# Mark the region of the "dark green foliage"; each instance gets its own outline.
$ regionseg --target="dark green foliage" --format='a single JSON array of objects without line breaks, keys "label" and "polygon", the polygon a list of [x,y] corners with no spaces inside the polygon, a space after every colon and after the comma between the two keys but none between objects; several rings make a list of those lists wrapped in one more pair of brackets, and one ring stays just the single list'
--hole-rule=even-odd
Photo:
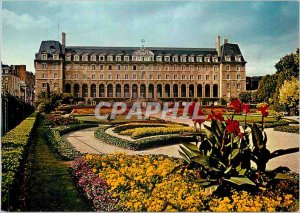
[{"label": "dark green foliage", "polygon": [[169,135],[163,136],[153,137],[146,139],[138,139],[140,140],[131,141],[119,138],[106,133],[105,130],[110,127],[105,126],[105,127],[101,126],[95,130],[95,137],[105,143],[121,147],[133,150],[140,150],[148,148],[157,147],[165,145],[175,144],[185,142],[190,142],[195,140],[193,136],[187,136]]},{"label": "dark green foliage", "polygon": [[244,103],[250,103],[251,101],[251,92],[241,92],[239,95],[239,99]]},{"label": "dark green foliage", "polygon": [[274,131],[279,131],[283,132],[294,133],[299,134],[299,126],[278,126],[274,128]]},{"label": "dark green foliage", "polygon": [[[272,122],[267,122],[264,124],[264,128],[271,128],[279,126],[285,126],[291,124],[297,124],[300,122],[293,120],[278,120],[280,121]],[[261,124],[259,123],[256,125],[261,126]]]},{"label": "dark green foliage", "polygon": [[1,142],[2,148],[1,152],[2,156],[1,162],[2,168],[2,176],[1,193],[2,209],[7,210],[14,209],[16,206],[17,198],[19,194],[20,183],[19,185],[20,175],[22,172],[27,150],[32,137],[32,133],[35,127],[36,121],[37,113],[35,112],[23,121],[17,126],[9,132],[3,137]]},{"label": "dark green foliage", "polygon": [[272,98],[273,98],[274,93],[276,92],[277,82],[277,75],[267,75],[263,77],[260,83],[257,93],[258,100],[261,102],[265,102],[269,103],[269,99]]},{"label": "dark green foliage", "polygon": [[52,151],[56,154],[63,160],[72,160],[76,158],[76,157],[80,155],[80,153],[76,150],[74,148],[69,142],[64,140],[61,136],[62,135],[72,131],[92,127],[98,126],[94,124],[71,124],[67,126],[56,127],[58,128],[52,128],[46,127],[47,131],[45,131],[45,135]]}]

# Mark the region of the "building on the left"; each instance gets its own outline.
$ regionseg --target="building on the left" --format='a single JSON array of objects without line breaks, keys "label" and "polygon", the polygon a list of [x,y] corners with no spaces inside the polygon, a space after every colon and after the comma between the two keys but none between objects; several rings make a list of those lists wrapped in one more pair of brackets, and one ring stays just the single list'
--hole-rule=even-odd
[{"label": "building on the left", "polygon": [[8,94],[9,94],[23,100],[23,101],[32,105],[34,102],[35,93],[34,95],[35,87],[35,76],[32,72],[26,71],[26,65],[6,65],[1,63],[2,71],[2,79],[1,77],[2,85],[1,95]]}]

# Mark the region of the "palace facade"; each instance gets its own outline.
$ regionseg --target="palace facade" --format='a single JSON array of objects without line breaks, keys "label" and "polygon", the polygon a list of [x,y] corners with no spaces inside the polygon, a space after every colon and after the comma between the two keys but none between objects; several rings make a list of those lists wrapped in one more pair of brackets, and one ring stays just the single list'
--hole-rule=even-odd
[{"label": "palace facade", "polygon": [[85,98],[87,100],[98,100],[102,98],[150,98],[170,98],[174,99],[178,98],[210,98],[214,99],[223,98],[227,100],[233,97],[237,97],[239,93],[246,90],[246,78],[245,61],[238,44],[229,43],[226,38],[221,46],[220,36],[217,37],[215,48],[180,48],[158,47],[114,47],[66,46],[66,34],[62,33],[62,44],[58,41],[42,41],[39,51],[35,56],[36,82],[36,95],[47,88],[48,83],[51,91],[70,93],[75,97]]}]

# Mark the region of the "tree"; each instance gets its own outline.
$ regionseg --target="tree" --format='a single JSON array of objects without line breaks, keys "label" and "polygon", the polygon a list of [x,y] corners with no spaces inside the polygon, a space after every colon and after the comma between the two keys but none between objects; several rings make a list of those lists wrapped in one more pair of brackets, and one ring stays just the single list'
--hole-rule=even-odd
[{"label": "tree", "polygon": [[297,48],[296,52],[294,52],[290,54],[286,55],[282,58],[281,58],[279,62],[275,64],[275,68],[277,69],[277,74],[284,72],[288,73],[288,74],[297,78],[299,77],[299,48]]},{"label": "tree", "polygon": [[239,99],[244,103],[250,103],[251,101],[251,92],[241,92],[239,95]]},{"label": "tree", "polygon": [[290,81],[286,80],[285,80],[283,85],[282,86],[279,91],[279,102],[280,104],[285,106],[288,112],[289,113],[290,113],[290,109],[294,109],[296,112],[299,102],[299,81],[294,77],[292,77]]},{"label": "tree", "polygon": [[277,82],[277,75],[267,75],[263,77],[258,88],[257,95],[259,101],[262,102],[268,102],[271,97],[272,99],[275,92],[276,92]]}]

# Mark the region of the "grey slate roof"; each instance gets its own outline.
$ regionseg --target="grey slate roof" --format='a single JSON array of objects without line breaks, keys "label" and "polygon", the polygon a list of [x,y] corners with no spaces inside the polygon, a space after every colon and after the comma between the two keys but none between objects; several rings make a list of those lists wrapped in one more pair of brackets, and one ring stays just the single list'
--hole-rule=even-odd
[{"label": "grey slate roof", "polygon": [[[69,53],[81,55],[85,53],[89,55],[95,54],[97,55],[104,54],[106,55],[111,54],[115,55],[120,54],[128,54],[130,55],[135,51],[140,49],[140,47],[96,47],[74,46],[69,46],[67,47],[66,48],[66,53]],[[159,47],[147,47],[148,50],[150,50],[156,55],[163,54],[161,55],[169,54],[174,55],[176,54],[181,55],[185,54],[190,55],[194,54],[195,55],[206,55],[210,54],[213,55],[217,55],[216,49],[214,48],[181,48]]]},{"label": "grey slate roof", "polygon": [[[135,51],[140,49],[140,47],[106,47],[84,46],[67,46],[65,52],[68,53],[81,55],[86,54],[91,55],[95,54],[97,55],[104,54],[106,55],[111,54],[115,55],[119,54],[126,55],[131,55]],[[152,51],[155,55],[168,55],[166,54],[173,55],[202,55],[204,56],[209,55],[213,56],[217,55],[216,48],[182,48],[160,47],[146,47],[147,49]],[[40,59],[42,53],[44,52],[52,55],[53,53],[62,54],[62,44],[58,41],[48,40],[50,41],[42,41],[39,51],[36,56],[36,59]],[[226,55],[233,57],[237,55],[242,55],[238,44],[225,43],[221,47],[221,61],[224,61]],[[241,61],[244,61],[243,56]]]}]

